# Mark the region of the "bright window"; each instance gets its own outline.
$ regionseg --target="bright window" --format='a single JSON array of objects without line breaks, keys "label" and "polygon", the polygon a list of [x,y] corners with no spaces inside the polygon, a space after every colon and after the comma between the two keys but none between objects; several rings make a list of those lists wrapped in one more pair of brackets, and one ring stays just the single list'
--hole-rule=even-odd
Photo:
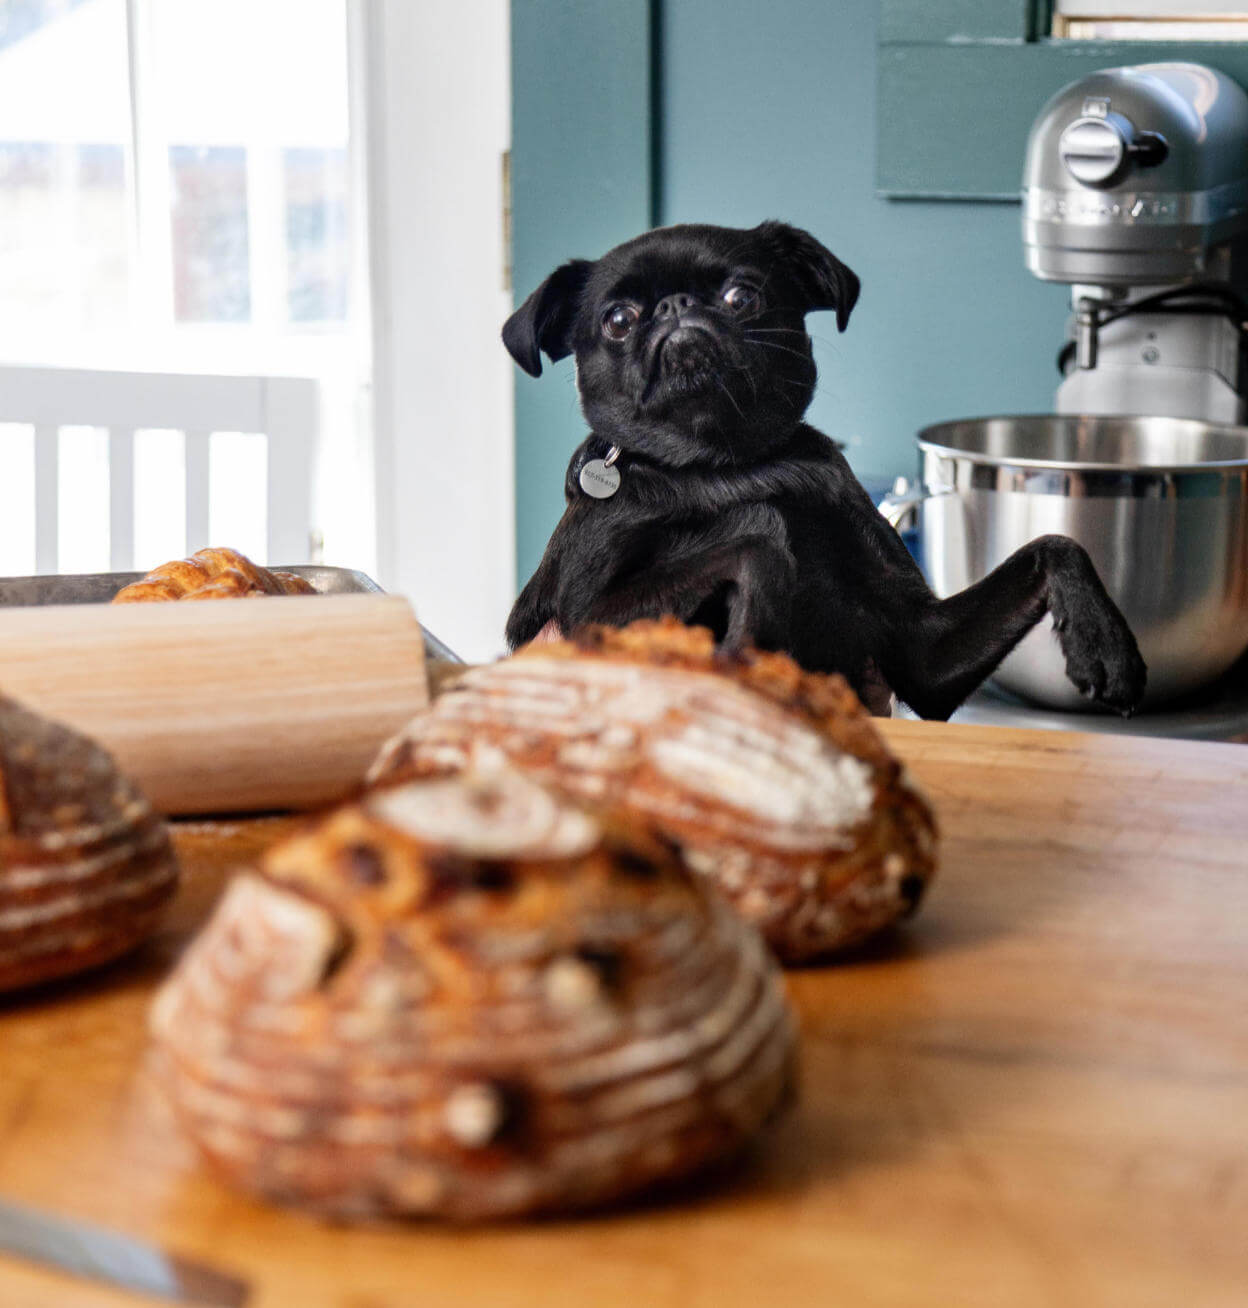
[{"label": "bright window", "polygon": [[31,353],[32,337],[85,342],[122,331],[132,343],[195,326],[227,327],[257,343],[346,330],[352,307],[345,0],[138,0],[127,13],[126,0],[9,0],[0,11],[0,345],[5,357]]},{"label": "bright window", "polygon": [[112,331],[128,320],[131,275],[127,191],[129,121],[124,3],[120,0],[31,0],[4,5],[5,20],[0,30],[0,343],[47,336]]},{"label": "bright window", "polygon": [[1248,5],[1242,0],[1054,0],[1052,35],[1073,39],[1169,41],[1182,40],[1203,41],[1248,41]]},{"label": "bright window", "polygon": [[[368,433],[361,429],[368,357],[367,298],[361,281],[363,204],[349,142],[347,0],[0,0],[0,364],[315,378],[320,384],[318,531],[331,539],[332,560],[367,568],[373,561]],[[98,525],[99,511],[77,513],[72,470],[62,480],[60,567],[108,556],[107,535],[85,539]],[[222,438],[213,445],[213,483],[254,487],[246,444]],[[9,433],[0,395],[0,480],[30,457],[16,428]],[[28,543],[12,523],[0,526],[0,573],[27,556]],[[96,446],[62,431],[61,455],[90,470]],[[136,546],[177,537],[173,518],[136,525]],[[136,456],[136,494],[164,463]],[[150,498],[137,507],[152,517]]]}]

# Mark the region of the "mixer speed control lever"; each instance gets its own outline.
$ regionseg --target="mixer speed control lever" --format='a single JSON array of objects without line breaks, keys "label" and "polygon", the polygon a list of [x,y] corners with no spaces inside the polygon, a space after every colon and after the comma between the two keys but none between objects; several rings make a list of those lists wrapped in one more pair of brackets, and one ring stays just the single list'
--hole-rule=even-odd
[{"label": "mixer speed control lever", "polygon": [[1139,132],[1129,146],[1129,154],[1139,167],[1154,167],[1164,162],[1170,150],[1164,137],[1157,133],[1149,132]]}]

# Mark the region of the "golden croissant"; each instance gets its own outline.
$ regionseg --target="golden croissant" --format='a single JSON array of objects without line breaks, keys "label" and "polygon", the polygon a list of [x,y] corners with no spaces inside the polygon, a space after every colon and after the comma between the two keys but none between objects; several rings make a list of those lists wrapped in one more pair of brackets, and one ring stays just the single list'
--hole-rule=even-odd
[{"label": "golden croissant", "polygon": [[194,600],[316,593],[306,580],[291,573],[271,571],[256,564],[237,551],[226,548],[205,548],[185,559],[169,562],[154,569],[143,578],[123,588],[113,598],[113,604],[188,599]]}]

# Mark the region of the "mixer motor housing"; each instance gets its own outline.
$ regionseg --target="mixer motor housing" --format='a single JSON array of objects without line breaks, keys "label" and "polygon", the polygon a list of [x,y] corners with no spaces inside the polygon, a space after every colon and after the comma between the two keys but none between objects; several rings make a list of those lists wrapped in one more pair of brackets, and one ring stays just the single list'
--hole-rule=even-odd
[{"label": "mixer motor housing", "polygon": [[1201,64],[1165,63],[1101,70],[1063,88],[1043,108],[1029,136],[1023,184],[1023,239],[1027,268],[1041,279],[1070,284],[1072,312],[1059,361],[1063,374],[1055,405],[1059,413],[1163,415],[1239,425],[1248,419],[1248,98],[1230,78]]}]

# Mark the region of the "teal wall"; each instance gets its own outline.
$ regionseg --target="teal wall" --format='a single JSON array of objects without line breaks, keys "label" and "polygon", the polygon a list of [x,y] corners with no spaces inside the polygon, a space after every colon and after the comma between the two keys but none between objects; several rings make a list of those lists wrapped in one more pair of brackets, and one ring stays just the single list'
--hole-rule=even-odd
[{"label": "teal wall", "polygon": [[980,414],[1049,410],[1058,378],[1054,362],[1065,318],[1066,289],[1038,282],[1023,269],[1018,205],[987,202],[884,200],[875,195],[877,0],[769,0],[669,0],[660,13],[662,43],[660,217],[664,223],[698,219],[742,226],[776,216],[809,228],[860,275],[864,289],[846,334],[838,336],[830,313],[809,317],[821,379],[810,421],[846,444],[848,457],[859,476],[888,476],[913,470],[913,435],[928,422]]},{"label": "teal wall", "polygon": [[[1057,380],[1054,362],[1065,315],[1066,289],[1039,283],[1023,270],[1017,205],[991,202],[887,200],[875,196],[878,4],[869,0],[513,0],[513,193],[516,295],[519,301],[564,257],[596,255],[655,220],[749,225],[772,216],[810,228],[862,277],[863,295],[846,334],[838,337],[831,314],[810,316],[821,380],[810,420],[845,444],[859,476],[880,477],[913,470],[913,435],[928,422],[977,414],[1049,410]],[[575,407],[570,360],[533,379],[520,375],[517,385],[518,577],[527,579],[562,509],[562,467],[585,430]]]},{"label": "teal wall", "polygon": [[[512,0],[513,143],[512,147],[513,279],[516,303],[521,302],[555,267],[573,256],[593,257],[653,225],[653,27],[649,0]],[[563,507],[562,487],[568,458],[585,433],[576,397],[571,359],[552,365],[545,361],[543,375],[535,381],[516,368],[516,502],[518,583],[522,585],[534,569]]]}]

